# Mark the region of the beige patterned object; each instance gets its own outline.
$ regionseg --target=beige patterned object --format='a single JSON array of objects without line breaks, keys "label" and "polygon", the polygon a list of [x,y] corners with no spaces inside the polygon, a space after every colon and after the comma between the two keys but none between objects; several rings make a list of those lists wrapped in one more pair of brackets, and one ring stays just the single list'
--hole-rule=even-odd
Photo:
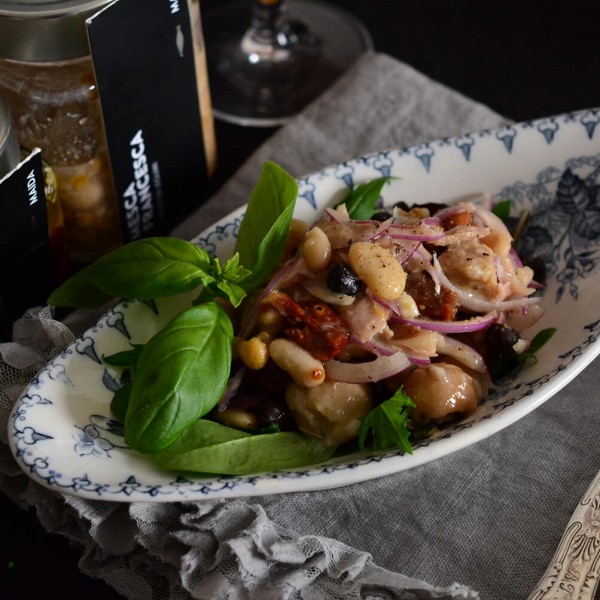
[{"label": "beige patterned object", "polygon": [[528,600],[593,600],[600,576],[600,471],[594,479],[574,511],[550,565]]}]

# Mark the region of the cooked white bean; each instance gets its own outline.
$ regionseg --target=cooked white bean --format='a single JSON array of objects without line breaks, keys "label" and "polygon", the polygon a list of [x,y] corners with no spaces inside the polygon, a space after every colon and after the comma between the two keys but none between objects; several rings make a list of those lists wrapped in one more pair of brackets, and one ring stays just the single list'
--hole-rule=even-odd
[{"label": "cooked white bean", "polygon": [[288,339],[282,338],[277,338],[270,343],[269,348],[269,355],[278,367],[289,373],[297,384],[304,387],[314,387],[321,384],[325,377],[325,373],[323,365],[320,361],[315,358],[307,351]]},{"label": "cooked white bean", "polygon": [[230,409],[221,412],[217,412],[217,420],[222,423],[229,426],[241,429],[252,429],[257,427],[257,419],[253,414],[243,410]]},{"label": "cooked white bean", "polygon": [[368,287],[374,293],[384,299],[392,300],[400,297],[404,290],[407,276],[402,266],[390,251],[372,242],[356,242],[349,247],[348,262],[358,276]]},{"label": "cooked white bean", "polygon": [[419,312],[418,307],[415,300],[409,293],[403,292],[400,297],[398,301],[398,307],[402,316],[406,318],[416,317],[419,316]]},{"label": "cooked white bean", "polygon": [[258,370],[264,368],[268,361],[269,356],[267,343],[257,337],[253,337],[253,338],[239,342],[237,349],[238,355],[247,367],[253,370]]},{"label": "cooked white bean", "polygon": [[309,228],[309,224],[301,219],[293,218],[290,224],[283,253],[284,257],[294,254],[302,241]]},{"label": "cooked white bean", "polygon": [[331,245],[329,239],[322,229],[316,226],[309,230],[305,237],[303,245],[303,256],[309,269],[313,271],[320,271],[325,269],[329,264],[331,256]]},{"label": "cooked white bean", "polygon": [[273,334],[277,333],[283,328],[284,322],[283,316],[271,305],[265,303],[265,305],[261,306],[257,317],[257,326],[261,329]]}]

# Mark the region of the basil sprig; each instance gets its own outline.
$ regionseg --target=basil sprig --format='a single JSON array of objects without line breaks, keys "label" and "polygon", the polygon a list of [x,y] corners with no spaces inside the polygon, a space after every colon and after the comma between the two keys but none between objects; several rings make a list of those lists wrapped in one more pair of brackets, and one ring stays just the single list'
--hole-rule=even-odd
[{"label": "basil sprig", "polygon": [[279,260],[285,244],[287,234],[293,215],[298,189],[296,181],[278,165],[272,162],[265,162],[259,180],[251,194],[247,209],[240,227],[235,249],[239,255],[241,264],[251,265],[251,274],[240,284],[248,292],[252,291],[267,279]]},{"label": "basil sprig", "polygon": [[57,306],[65,306],[77,308],[91,308],[99,306],[116,297],[143,300],[171,296],[192,290],[203,284],[218,289],[237,305],[244,295],[236,284],[250,273],[238,264],[237,257],[231,258],[223,269],[218,260],[191,242],[177,238],[161,237],[152,237],[131,242],[108,253],[77,273],[51,293],[47,303]]},{"label": "basil sprig", "polygon": [[[229,377],[232,356],[233,326],[225,311],[215,298],[224,297],[237,307],[246,295],[266,279],[280,258],[295,205],[297,185],[293,178],[274,163],[266,162],[263,168],[240,228],[236,254],[224,264],[193,243],[176,238],[154,237],[131,242],[105,255],[80,271],[52,292],[48,300],[51,305],[78,308],[98,307],[114,298],[124,298],[152,302],[155,298],[171,296],[203,287],[192,306],[177,315],[145,345],[133,345],[131,349],[104,358],[108,364],[125,368],[128,379],[116,394],[111,405],[115,415],[125,423],[125,439],[131,447],[142,452],[157,453],[168,447],[189,427],[214,407],[222,395]],[[251,265],[251,271],[242,265]]]},{"label": "basil sprig", "polygon": [[208,302],[183,311],[175,317],[145,345],[137,362],[125,419],[125,439],[128,444],[142,452],[157,452],[167,447],[192,423],[212,409],[223,394],[229,375],[232,356],[233,326],[223,307],[216,302]]}]

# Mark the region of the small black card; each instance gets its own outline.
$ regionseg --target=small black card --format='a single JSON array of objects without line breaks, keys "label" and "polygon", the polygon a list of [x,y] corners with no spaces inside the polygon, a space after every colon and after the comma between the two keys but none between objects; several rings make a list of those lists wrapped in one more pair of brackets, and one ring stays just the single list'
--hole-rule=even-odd
[{"label": "small black card", "polygon": [[25,310],[33,306],[44,305],[49,294],[57,284],[55,260],[50,247],[46,201],[44,186],[44,174],[40,150],[36,149],[12,171],[0,180],[0,197],[2,209],[2,217],[0,221],[0,247],[2,259],[0,263],[0,340],[9,340],[11,335],[12,322],[21,316]]},{"label": "small black card", "polygon": [[120,0],[111,4],[88,20],[88,34],[101,103],[112,169],[123,225],[123,237],[125,242],[150,235],[162,235],[198,206],[199,190],[207,181],[206,156],[203,137],[202,120],[196,74],[199,41],[191,22],[199,22],[199,3],[188,0]]}]

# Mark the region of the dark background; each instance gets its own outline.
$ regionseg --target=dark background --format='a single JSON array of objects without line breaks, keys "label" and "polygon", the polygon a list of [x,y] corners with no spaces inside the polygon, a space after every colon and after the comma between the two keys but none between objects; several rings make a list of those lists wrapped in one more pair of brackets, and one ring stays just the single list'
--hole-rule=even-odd
[{"label": "dark background", "polygon": [[[600,1],[571,0],[562,2],[530,0],[479,1],[475,0],[367,0],[331,0],[354,14],[370,30],[376,50],[396,57],[436,80],[484,104],[514,120],[520,121],[592,107],[600,106]],[[115,600],[122,597],[104,583],[81,574],[76,566],[81,552],[60,535],[44,532],[33,511],[25,512],[0,492],[1,535],[0,540],[0,600],[24,600],[84,597],[90,599]],[[213,182],[199,193],[203,202],[230,177],[250,153],[274,132],[267,129],[248,129],[217,122],[219,165]],[[201,0],[201,7],[204,11],[226,0]]]}]

